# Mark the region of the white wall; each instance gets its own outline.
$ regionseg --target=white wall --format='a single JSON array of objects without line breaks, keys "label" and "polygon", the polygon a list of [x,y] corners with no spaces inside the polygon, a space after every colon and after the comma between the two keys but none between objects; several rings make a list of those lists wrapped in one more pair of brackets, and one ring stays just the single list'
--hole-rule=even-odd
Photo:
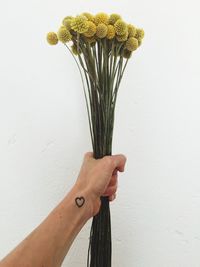
[{"label": "white wall", "polygon": [[[199,5],[197,0],[186,1],[182,0],[122,1],[81,1],[20,0],[2,2],[0,10],[0,34],[1,38],[0,59],[0,233],[0,258],[4,256],[41,222],[52,209],[65,195],[76,179],[84,152],[91,149],[85,104],[79,75],[73,60],[63,46],[49,47],[45,40],[46,32],[57,29],[62,18],[66,15],[74,15],[87,10],[92,12],[103,11],[121,13],[125,19],[145,29],[146,34],[143,46],[137,51],[126,72],[119,95],[117,110],[113,149],[114,153],[123,152],[128,158],[126,173],[121,175],[117,200],[112,205],[113,247],[113,266],[156,267],[200,267],[200,261],[200,82],[200,30]],[[80,267],[85,266],[90,222],[80,234],[62,266]]]}]

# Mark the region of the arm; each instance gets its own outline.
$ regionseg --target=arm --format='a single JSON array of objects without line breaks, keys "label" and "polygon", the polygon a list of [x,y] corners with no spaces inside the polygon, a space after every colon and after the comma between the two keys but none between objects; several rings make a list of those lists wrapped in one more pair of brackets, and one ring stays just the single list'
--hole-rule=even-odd
[{"label": "arm", "polygon": [[73,241],[81,229],[87,221],[89,219],[98,213],[101,204],[100,199],[100,195],[108,196],[111,201],[115,198],[115,194],[117,189],[117,171],[123,172],[126,160],[126,159],[123,155],[107,156],[102,159],[95,160],[92,155],[92,153],[87,153],[84,158],[83,162],[77,181],[69,193],[37,228],[27,237],[9,254],[0,262],[0,267],[60,267]]}]

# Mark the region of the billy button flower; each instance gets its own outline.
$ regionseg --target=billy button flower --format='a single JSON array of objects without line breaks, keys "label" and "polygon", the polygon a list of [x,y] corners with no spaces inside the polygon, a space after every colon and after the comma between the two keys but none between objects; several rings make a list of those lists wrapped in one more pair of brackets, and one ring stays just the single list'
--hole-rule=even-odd
[{"label": "billy button flower", "polygon": [[118,42],[125,42],[128,38],[128,31],[125,31],[127,32],[123,35],[117,35],[116,38]]},{"label": "billy button flower", "polygon": [[71,29],[75,31],[76,32],[81,34],[86,32],[87,31],[89,26],[87,22],[88,22],[88,20],[85,16],[81,15],[79,16],[78,16],[72,19],[71,24]]},{"label": "billy button flower", "polygon": [[107,25],[109,20],[109,16],[105,13],[98,13],[94,18],[94,22],[97,26],[98,25],[102,23]]},{"label": "billy button flower", "polygon": [[101,39],[106,37],[108,30],[107,26],[105,24],[101,23],[97,26],[96,31],[96,36]]},{"label": "billy button flower", "polygon": [[64,27],[66,26],[61,26],[59,30],[58,31],[57,35],[59,40],[60,41],[64,43],[71,41],[72,37],[71,33]]},{"label": "billy button flower", "polygon": [[84,16],[90,21],[94,22],[94,15],[90,14],[92,13],[84,12],[82,15]]},{"label": "billy button flower", "polygon": [[127,31],[128,27],[127,29],[127,24],[122,20],[121,19],[117,20],[118,21],[114,24],[115,30],[117,35],[124,35]]},{"label": "billy button flower", "polygon": [[135,37],[136,33],[137,32],[136,27],[135,28],[132,24],[128,24],[127,27],[128,27],[128,31],[129,37]]},{"label": "billy button flower", "polygon": [[130,37],[127,41],[125,46],[127,50],[132,52],[133,51],[137,49],[138,47],[138,40],[136,38],[132,37]]},{"label": "billy button flower", "polygon": [[135,37],[138,39],[143,39],[145,34],[143,29],[138,28],[136,31],[136,33]]},{"label": "billy button flower", "polygon": [[51,45],[56,45],[58,42],[58,38],[56,33],[54,32],[50,32],[48,33],[46,38],[48,43]]},{"label": "billy button flower", "polygon": [[127,59],[131,58],[133,52],[130,51],[126,49],[124,49],[122,53],[122,56]]},{"label": "billy button flower", "polygon": [[95,35],[96,31],[96,26],[92,21],[88,21],[87,24],[88,24],[88,28],[86,32],[85,31],[84,36],[89,37],[91,37]]},{"label": "billy button flower", "polygon": [[115,36],[115,29],[113,25],[108,25],[107,28],[107,37],[106,35],[107,39],[109,39],[110,40],[114,38]]},{"label": "billy button flower", "polygon": [[68,16],[64,18],[62,22],[63,25],[69,30],[71,30],[71,24],[73,17],[72,16]]},{"label": "billy button flower", "polygon": [[121,19],[121,16],[118,14],[111,14],[109,18],[109,22],[108,20],[109,24],[114,25],[115,24],[117,20]]},{"label": "billy button flower", "polygon": [[136,32],[135,39],[136,37],[138,41],[138,45],[139,47],[142,43],[142,39],[143,39],[145,34],[143,29],[137,29]]}]

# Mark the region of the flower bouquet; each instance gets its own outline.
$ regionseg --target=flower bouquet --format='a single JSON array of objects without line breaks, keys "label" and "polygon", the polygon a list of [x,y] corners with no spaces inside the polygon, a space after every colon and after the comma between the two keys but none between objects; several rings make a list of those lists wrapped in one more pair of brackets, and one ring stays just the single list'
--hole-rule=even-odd
[{"label": "flower bouquet", "polygon": [[[68,16],[63,19],[62,24],[57,32],[49,32],[47,35],[47,40],[50,45],[56,45],[59,41],[64,44],[73,57],[78,67],[81,76],[84,92],[89,122],[89,125],[94,157],[98,159],[112,154],[112,146],[114,121],[116,101],[119,88],[125,69],[130,58],[142,43],[144,35],[143,29],[137,28],[134,25],[126,23],[119,14],[113,14],[99,13],[95,15],[88,13],[84,13],[75,17]],[[101,205],[100,212],[93,218],[90,235],[88,253],[87,266],[94,267],[111,267],[111,227],[109,201],[108,197],[101,197]]]}]

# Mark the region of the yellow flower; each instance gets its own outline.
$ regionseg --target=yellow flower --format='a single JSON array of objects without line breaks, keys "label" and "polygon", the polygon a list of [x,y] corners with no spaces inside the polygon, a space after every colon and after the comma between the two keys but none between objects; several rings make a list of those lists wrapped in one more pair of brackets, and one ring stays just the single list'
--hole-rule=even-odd
[{"label": "yellow flower", "polygon": [[96,32],[96,36],[100,38],[102,38],[106,37],[108,30],[107,26],[105,24],[101,23],[97,26]]},{"label": "yellow flower", "polygon": [[75,17],[77,18],[72,19],[71,24],[71,29],[75,31],[76,32],[80,33],[80,34],[85,32],[87,31],[89,26],[87,22],[88,22],[88,20],[85,16],[81,15],[79,16]]},{"label": "yellow flower", "polygon": [[86,12],[81,15],[83,15],[90,21],[94,22],[94,15],[91,14],[87,12]]},{"label": "yellow flower", "polygon": [[72,16],[68,16],[64,18],[62,22],[62,24],[67,28],[65,29],[71,30],[71,24],[73,17]]},{"label": "yellow flower", "polygon": [[58,31],[57,36],[58,34],[58,39],[62,42],[64,43],[69,42],[72,38],[72,36],[70,32],[63,26],[62,25]]},{"label": "yellow flower", "polygon": [[56,33],[54,32],[49,32],[47,35],[47,42],[51,45],[56,45],[58,42],[58,38]]},{"label": "yellow flower", "polygon": [[124,49],[122,53],[122,56],[127,59],[129,59],[132,55],[133,52],[130,51],[126,49]]},{"label": "yellow flower", "polygon": [[127,25],[123,20],[119,19],[120,20],[116,20],[118,21],[114,24],[115,30],[118,36],[119,35],[124,35],[127,31]]},{"label": "yellow flower", "polygon": [[135,37],[138,39],[143,39],[144,38],[144,34],[145,34],[143,29],[139,29],[139,27],[136,31],[136,33]]},{"label": "yellow flower", "polygon": [[107,28],[107,37],[106,35],[107,39],[109,39],[110,40],[114,38],[115,36],[115,29],[113,25],[108,25]]},{"label": "yellow flower", "polygon": [[98,25],[102,23],[107,25],[108,24],[109,16],[105,13],[100,13],[96,14],[96,16],[94,17],[94,21],[96,25]]},{"label": "yellow flower", "polygon": [[118,14],[111,14],[109,20],[109,24],[114,25],[117,20],[121,19],[121,16]]},{"label": "yellow flower", "polygon": [[123,35],[117,35],[116,38],[119,42],[125,42],[128,38],[128,31],[125,31],[127,32]]},{"label": "yellow flower", "polygon": [[92,21],[88,21],[87,23],[88,25],[88,29],[84,34],[84,36],[89,37],[91,37],[95,35],[96,31],[96,26]]},{"label": "yellow flower", "polygon": [[126,45],[126,49],[132,52],[133,51],[137,49],[138,47],[138,40],[136,38],[132,37],[131,37],[127,40]]},{"label": "yellow flower", "polygon": [[136,35],[136,31],[137,31],[135,27],[133,25],[129,24],[128,25],[128,31],[129,37],[134,37]]}]

